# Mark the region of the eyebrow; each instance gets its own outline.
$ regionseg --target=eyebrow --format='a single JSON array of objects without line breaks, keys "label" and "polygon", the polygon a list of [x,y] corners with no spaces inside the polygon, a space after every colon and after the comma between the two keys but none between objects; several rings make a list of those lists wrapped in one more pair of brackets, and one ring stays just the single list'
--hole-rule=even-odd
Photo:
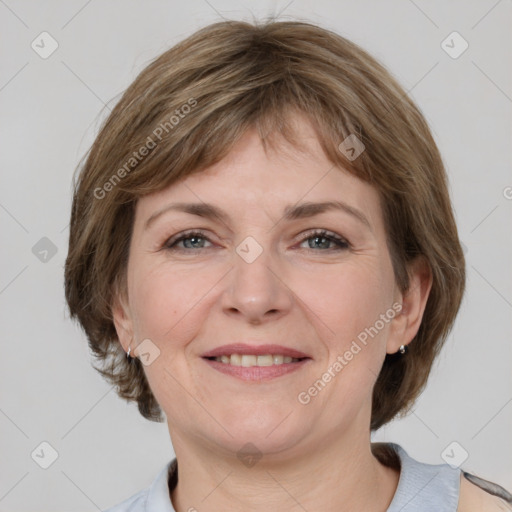
[{"label": "eyebrow", "polygon": [[[296,205],[290,205],[285,208],[283,216],[285,221],[290,221],[312,217],[333,210],[340,210],[350,215],[366,226],[372,231],[371,225],[365,215],[359,210],[342,201],[327,201],[318,203],[310,202],[306,202]],[[156,212],[149,217],[145,223],[144,230],[148,229],[158,217],[169,211],[178,211],[205,218],[216,220],[227,225],[230,216],[220,208],[208,203],[173,203]]]}]

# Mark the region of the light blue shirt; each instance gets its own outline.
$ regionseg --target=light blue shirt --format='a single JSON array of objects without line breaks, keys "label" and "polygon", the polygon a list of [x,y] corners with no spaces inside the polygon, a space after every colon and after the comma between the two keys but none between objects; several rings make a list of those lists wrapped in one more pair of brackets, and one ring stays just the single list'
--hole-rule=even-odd
[{"label": "light blue shirt", "polygon": [[[393,448],[400,458],[401,467],[399,482],[392,501],[386,512],[456,512],[459,497],[461,469],[453,468],[447,464],[433,465],[419,462],[409,456],[401,446],[395,443],[385,443]],[[159,473],[149,488],[141,491],[119,504],[106,510],[105,512],[176,512],[170,499],[168,485],[169,467],[175,461],[171,461]]]}]

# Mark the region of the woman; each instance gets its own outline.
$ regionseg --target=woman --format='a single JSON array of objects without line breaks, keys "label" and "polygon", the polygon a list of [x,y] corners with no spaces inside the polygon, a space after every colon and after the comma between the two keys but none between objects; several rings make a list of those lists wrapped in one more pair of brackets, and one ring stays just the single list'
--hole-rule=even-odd
[{"label": "woman", "polygon": [[442,160],[423,116],[387,71],[361,48],[328,30],[303,22],[250,23],[230,21],[207,26],[159,57],[135,79],[103,126],[76,181],[65,279],[67,304],[86,332],[101,374],[117,387],[120,397],[137,402],[141,414],[152,421],[167,421],[176,457],[161,471],[150,488],[137,493],[110,511],[196,511],[281,510],[334,511],[501,511],[511,496],[502,488],[444,464],[430,465],[414,460],[396,443],[370,443],[370,433],[410,409],[426,383],[429,372],[455,319],[464,291],[465,265],[452,210]]}]

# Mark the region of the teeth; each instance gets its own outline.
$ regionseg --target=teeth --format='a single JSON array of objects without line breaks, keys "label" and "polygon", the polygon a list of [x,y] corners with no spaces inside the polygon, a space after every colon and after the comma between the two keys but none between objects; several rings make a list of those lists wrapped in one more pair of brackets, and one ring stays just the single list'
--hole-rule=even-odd
[{"label": "teeth", "polygon": [[285,363],[297,362],[301,359],[280,355],[246,355],[232,354],[231,356],[225,355],[215,358],[216,361],[235,366],[251,367],[256,366],[264,367],[263,366],[279,365]]},{"label": "teeth", "polygon": [[257,364],[257,357],[253,355],[242,355],[241,360],[243,368],[244,367],[249,367],[256,366]]},{"label": "teeth", "polygon": [[[241,366],[242,364],[242,358],[241,356],[237,354],[234,354],[230,357],[230,356],[224,356],[230,358],[230,363],[230,364],[236,366]],[[216,358],[217,361],[220,358]]]},{"label": "teeth", "polygon": [[256,362],[257,366],[269,366],[273,365],[273,360],[272,355],[259,355],[257,358]]}]

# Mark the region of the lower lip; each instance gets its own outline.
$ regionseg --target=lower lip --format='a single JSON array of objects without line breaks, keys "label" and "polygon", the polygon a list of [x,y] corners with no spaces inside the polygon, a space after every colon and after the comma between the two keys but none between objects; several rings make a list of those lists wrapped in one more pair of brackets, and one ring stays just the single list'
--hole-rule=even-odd
[{"label": "lower lip", "polygon": [[238,378],[245,381],[266,381],[287,374],[297,371],[305,366],[312,359],[304,359],[300,361],[291,363],[283,363],[278,365],[266,366],[254,366],[250,367],[236,366],[204,358],[202,359],[214,369],[225,374]]}]

